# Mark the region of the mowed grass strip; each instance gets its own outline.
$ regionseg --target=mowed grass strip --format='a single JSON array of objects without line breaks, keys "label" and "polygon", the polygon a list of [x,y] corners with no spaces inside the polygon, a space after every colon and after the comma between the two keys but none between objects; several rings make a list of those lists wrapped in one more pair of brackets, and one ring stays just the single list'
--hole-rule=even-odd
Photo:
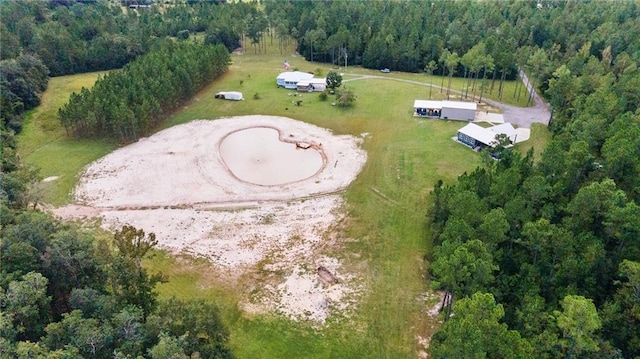
[{"label": "mowed grass strip", "polygon": [[[293,68],[325,74],[332,68],[324,64],[310,63],[295,55],[291,46],[281,55],[275,42],[267,53],[255,54],[250,46],[244,54],[233,54],[233,63],[225,75],[200,92],[171,117],[162,128],[166,128],[193,120],[257,114],[289,117],[330,129],[336,134],[349,134],[362,137],[368,160],[361,173],[345,194],[348,217],[337,236],[348,239],[343,247],[334,249],[331,255],[340,258],[348,269],[357,274],[365,289],[361,303],[346,317],[334,316],[324,328],[290,321],[281,317],[245,314],[239,308],[238,285],[225,273],[214,270],[204,260],[170,255],[161,251],[144,263],[151,272],[160,271],[167,275],[168,282],[157,286],[161,297],[206,298],[218,303],[231,334],[231,344],[238,358],[415,358],[417,348],[416,335],[429,336],[437,326],[437,321],[425,315],[426,303],[419,298],[429,289],[425,274],[428,265],[423,258],[432,251],[425,214],[430,204],[429,194],[438,178],[451,183],[462,173],[473,169],[480,161],[480,155],[452,140],[463,122],[420,119],[412,117],[414,99],[428,99],[429,86],[375,78],[348,81],[343,84],[355,90],[357,101],[351,109],[332,106],[333,96],[322,102],[318,93],[301,93],[276,87],[275,78],[282,70],[282,60],[287,59]],[[52,189],[46,200],[57,205],[70,202],[69,194],[84,166],[115,148],[116,144],[106,141],[77,140],[68,138],[57,122],[57,109],[67,100],[70,93],[91,85],[99,74],[86,74],[52,79],[41,106],[30,115],[20,140],[20,150],[26,162],[40,167],[43,177],[62,176],[59,180],[50,182]],[[213,95],[219,91],[242,91],[245,101],[216,100]],[[381,74],[377,71],[350,67],[336,70],[345,73],[345,80],[356,77],[349,74]],[[532,140],[542,148],[546,144],[545,127],[532,131]],[[391,73],[383,75],[409,79],[428,79],[424,74]],[[431,97],[442,98],[443,94],[434,87]]]},{"label": "mowed grass strip", "polygon": [[44,202],[58,206],[72,202],[71,193],[77,182],[79,174],[86,165],[114,150],[118,145],[112,141],[102,140],[82,140],[68,137],[57,116],[58,109],[64,105],[72,92],[79,92],[83,87],[90,88],[103,72],[96,72],[83,74],[51,78],[47,90],[43,93],[40,106],[28,113],[22,132],[18,137],[18,147],[20,156],[26,164],[38,168],[41,178],[59,177],[54,181],[42,183],[41,189]]}]

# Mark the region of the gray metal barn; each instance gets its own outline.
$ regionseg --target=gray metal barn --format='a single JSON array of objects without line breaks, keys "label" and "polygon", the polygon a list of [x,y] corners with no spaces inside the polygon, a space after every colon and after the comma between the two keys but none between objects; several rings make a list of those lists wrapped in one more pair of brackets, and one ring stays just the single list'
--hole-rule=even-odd
[{"label": "gray metal barn", "polygon": [[477,104],[474,102],[448,101],[442,100],[442,111],[440,117],[444,119],[450,119],[463,120],[474,121],[477,109]]}]

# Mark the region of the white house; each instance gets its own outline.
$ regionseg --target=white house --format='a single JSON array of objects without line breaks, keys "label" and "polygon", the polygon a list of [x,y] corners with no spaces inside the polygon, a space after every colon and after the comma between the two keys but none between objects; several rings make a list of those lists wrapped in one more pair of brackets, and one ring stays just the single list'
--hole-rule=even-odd
[{"label": "white house", "polygon": [[282,87],[289,89],[297,89],[297,82],[304,80],[310,80],[313,78],[313,74],[298,71],[290,72],[284,72],[279,74],[276,80],[277,86]]},{"label": "white house", "polygon": [[495,126],[484,128],[472,123],[470,123],[458,130],[457,136],[457,140],[475,149],[481,149],[485,147],[496,147],[496,136],[503,134],[507,136],[512,144],[515,143],[516,137],[516,131],[510,123],[506,123]]},{"label": "white house", "polygon": [[477,104],[474,102],[448,101],[416,100],[414,102],[414,116],[429,117],[447,119],[474,121],[477,109]]}]

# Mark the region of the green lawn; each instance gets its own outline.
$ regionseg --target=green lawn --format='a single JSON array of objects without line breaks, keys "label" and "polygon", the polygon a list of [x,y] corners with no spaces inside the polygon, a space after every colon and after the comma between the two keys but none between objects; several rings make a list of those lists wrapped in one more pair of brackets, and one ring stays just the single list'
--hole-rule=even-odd
[{"label": "green lawn", "polygon": [[43,183],[44,202],[59,205],[68,204],[71,200],[70,192],[77,182],[78,176],[85,165],[107,154],[118,146],[111,141],[78,140],[67,136],[57,117],[57,110],[68,101],[69,95],[73,92],[77,92],[83,87],[90,88],[102,73],[88,73],[76,75],[51,78],[47,89],[43,95],[41,105],[28,113],[23,131],[18,137],[18,147],[20,156],[26,164],[39,168],[41,177],[45,178],[53,176],[60,177],[55,181]]},{"label": "green lawn", "polygon": [[[316,93],[293,97],[293,91],[275,87],[275,78],[282,70],[282,61],[286,57],[293,67],[303,71],[330,70],[326,64],[312,64],[292,55],[292,47],[283,56],[274,45],[267,54],[255,54],[250,46],[243,55],[234,55],[229,72],[195,96],[170,118],[163,128],[198,119],[214,119],[219,117],[252,114],[284,116],[325,127],[337,134],[368,135],[363,144],[369,158],[362,172],[346,192],[348,219],[340,236],[353,239],[342,248],[334,248],[335,255],[360,276],[367,289],[358,307],[347,318],[335,317],[327,326],[320,328],[275,317],[243,314],[238,308],[238,291],[236,286],[202,260],[170,256],[161,251],[145,263],[151,271],[163,271],[170,280],[157,288],[162,297],[208,298],[218,303],[231,333],[231,344],[238,358],[415,358],[417,346],[416,335],[429,335],[439,324],[424,313],[425,305],[419,298],[429,289],[425,277],[427,264],[424,259],[431,249],[425,215],[429,202],[429,194],[438,178],[452,183],[458,175],[474,168],[480,161],[479,154],[451,140],[463,122],[417,119],[412,116],[414,98],[426,98],[429,90],[423,85],[378,79],[359,80],[347,83],[357,94],[356,105],[346,109],[331,105],[331,99],[322,102]],[[85,165],[116,148],[117,144],[106,141],[78,141],[67,137],[57,121],[56,112],[71,92],[92,84],[98,74],[86,74],[52,79],[41,106],[30,114],[24,131],[19,138],[20,153],[26,162],[41,167],[42,177],[61,176],[59,180],[47,183],[50,188],[46,200],[57,205],[67,203],[78,174]],[[533,127],[531,143],[538,153],[548,139],[546,127]],[[213,99],[216,91],[243,91],[245,100],[238,102]],[[390,73],[384,76],[424,81],[428,78],[423,74]],[[351,73],[379,75],[379,71],[351,67],[345,70],[345,80]],[[302,99],[302,106],[292,104],[293,99]],[[525,151],[526,142],[518,148]]]},{"label": "green lawn", "polygon": [[539,160],[542,152],[546,145],[551,139],[551,134],[546,126],[538,123],[533,123],[531,129],[531,136],[529,140],[518,144],[514,146],[515,150],[519,151],[524,156],[529,150],[533,148],[534,152],[534,159]]}]

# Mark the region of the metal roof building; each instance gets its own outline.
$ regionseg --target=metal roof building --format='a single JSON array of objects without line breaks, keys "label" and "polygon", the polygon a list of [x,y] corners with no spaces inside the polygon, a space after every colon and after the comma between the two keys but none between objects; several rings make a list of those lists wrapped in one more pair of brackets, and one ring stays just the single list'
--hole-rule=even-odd
[{"label": "metal roof building", "polygon": [[473,121],[475,119],[477,108],[477,104],[474,102],[450,101],[414,100],[414,115],[419,116],[432,117],[445,119],[449,119]]},{"label": "metal roof building", "polygon": [[302,80],[311,80],[314,76],[314,74],[297,71],[291,72],[284,72],[278,75],[276,81],[278,86],[284,87],[288,89],[297,89],[297,83]]},{"label": "metal roof building", "polygon": [[512,125],[508,123],[506,123],[488,128],[485,128],[472,123],[470,123],[458,130],[457,136],[457,140],[475,149],[480,149],[486,147],[495,147],[496,143],[496,136],[502,134],[506,135],[509,139],[511,143],[514,143],[516,138],[516,132]]}]

